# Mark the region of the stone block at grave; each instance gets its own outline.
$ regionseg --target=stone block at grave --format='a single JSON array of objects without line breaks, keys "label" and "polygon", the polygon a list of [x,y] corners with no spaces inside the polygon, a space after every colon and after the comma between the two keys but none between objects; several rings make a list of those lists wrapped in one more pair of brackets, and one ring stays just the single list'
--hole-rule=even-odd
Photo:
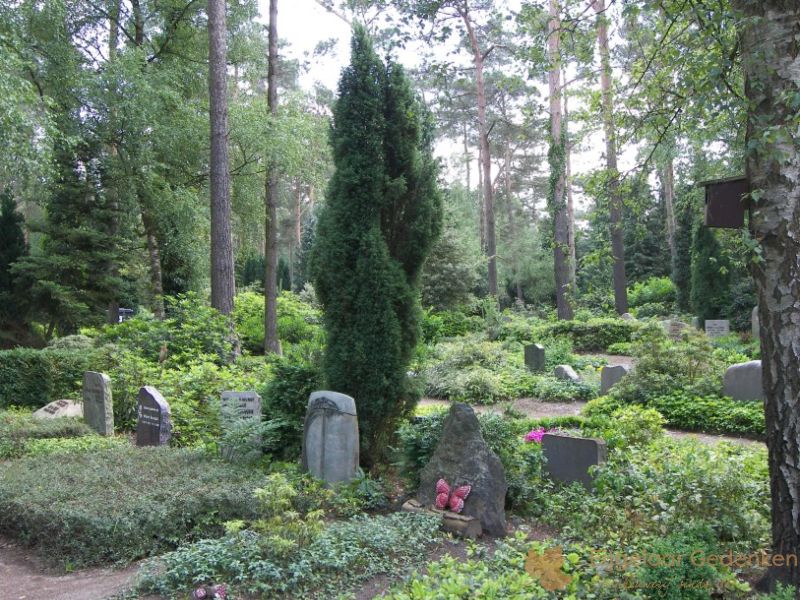
[{"label": "stone block at grave", "polygon": [[171,438],[172,429],[171,422],[171,413],[169,405],[157,389],[151,386],[145,386],[140,389],[138,397],[136,439],[136,446],[159,446],[168,445]]},{"label": "stone block at grave", "polygon": [[726,336],[730,333],[730,324],[729,320],[705,320],[705,331],[708,337],[715,338]]},{"label": "stone block at grave", "polygon": [[347,395],[330,391],[318,391],[311,394],[309,398],[304,425],[304,434],[302,456],[303,467],[313,476],[330,484],[349,481],[355,478],[359,464],[359,432],[355,400]]},{"label": "stone block at grave", "polygon": [[601,370],[601,379],[600,394],[604,395],[629,372],[629,367],[622,365],[614,365],[612,366],[604,366]]},{"label": "stone block at grave", "polygon": [[628,312],[624,313],[619,317],[623,320],[630,321],[636,320],[634,316]]},{"label": "stone block at grave", "polygon": [[545,351],[544,347],[538,344],[532,344],[530,345],[526,345],[524,349],[524,358],[527,369],[532,372],[542,372],[545,368]]},{"label": "stone block at grave", "polygon": [[545,467],[551,479],[567,485],[576,482],[580,483],[588,489],[593,485],[593,481],[590,469],[605,462],[607,454],[605,442],[601,439],[575,437],[547,432],[542,439],[542,450],[546,460]]},{"label": "stone block at grave", "polygon": [[677,320],[671,319],[660,321],[665,331],[670,338],[677,340],[681,338],[681,336],[685,329],[689,327],[686,323]]},{"label": "stone block at grave", "polygon": [[464,403],[455,403],[451,407],[444,424],[441,438],[429,462],[420,472],[420,487],[417,493],[417,501],[426,508],[435,506],[438,494],[437,487],[440,479],[445,480],[451,496],[462,486],[469,485],[470,489],[459,514],[480,519],[482,531],[494,536],[506,536],[506,522],[504,508],[507,489],[507,483],[502,463],[495,453],[489,448],[481,434],[479,422],[472,408]]},{"label": "stone block at grave", "polygon": [[84,420],[95,432],[105,436],[113,435],[114,429],[113,404],[110,377],[103,373],[87,371],[84,375],[83,384],[83,412]]},{"label": "stone block at grave", "polygon": [[81,403],[66,399],[59,399],[48,404],[34,412],[33,417],[44,419],[66,417],[83,417],[83,406]]},{"label": "stone block at grave", "polygon": [[554,376],[559,379],[567,381],[571,381],[576,383],[580,382],[580,377],[570,365],[557,365],[554,370]]},{"label": "stone block at grave", "polygon": [[762,365],[761,360],[755,360],[733,365],[726,370],[723,379],[723,395],[731,397],[736,400],[763,400],[764,396],[762,378]]},{"label": "stone block at grave", "polygon": [[755,306],[752,311],[751,316],[751,331],[753,339],[760,339],[760,319],[758,311],[759,306]]},{"label": "stone block at grave", "polygon": [[[262,400],[259,394],[254,391],[239,392],[235,391],[226,391],[221,394],[221,413],[223,430],[228,430],[239,427],[244,428],[260,423],[262,418],[261,405]],[[261,442],[260,436],[255,432],[250,441],[240,448],[238,453],[256,452],[260,450]],[[222,447],[221,452],[226,458],[233,459],[237,453],[233,448]]]}]

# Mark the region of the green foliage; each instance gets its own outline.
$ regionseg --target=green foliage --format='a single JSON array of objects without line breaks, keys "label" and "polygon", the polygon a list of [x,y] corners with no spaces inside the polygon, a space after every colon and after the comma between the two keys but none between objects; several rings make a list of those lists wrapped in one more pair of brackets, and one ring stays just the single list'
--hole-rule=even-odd
[{"label": "green foliage", "polygon": [[[279,293],[277,301],[277,323],[278,337],[284,345],[305,342],[322,344],[321,311],[301,300],[297,295],[287,291]],[[264,335],[264,295],[246,291],[238,294],[235,299],[234,318],[236,329],[244,349],[255,354],[263,353]]]},{"label": "green foliage", "polygon": [[725,397],[714,395],[698,396],[685,391],[675,391],[667,395],[649,399],[648,405],[660,412],[670,426],[684,430],[752,437],[761,440],[766,434],[764,409],[762,401],[740,401]]},{"label": "green foliage", "polygon": [[394,430],[397,420],[411,410],[417,398],[406,380],[406,371],[416,347],[419,330],[419,310],[416,290],[420,270],[441,229],[442,208],[436,182],[436,165],[431,153],[431,128],[422,106],[414,97],[402,68],[392,62],[386,67],[375,53],[365,30],[356,26],[352,42],[351,64],[342,72],[331,137],[335,169],[329,188],[328,201],[320,217],[313,259],[314,284],[325,311],[327,343],[324,366],[327,386],[355,397],[357,403],[363,456],[367,462],[375,461],[385,449],[385,442]]},{"label": "green foliage", "polygon": [[423,310],[421,323],[423,340],[427,343],[435,343],[446,338],[461,336],[482,330],[484,323],[480,317],[467,315],[463,311],[457,309],[437,312],[430,310]]},{"label": "green foliage", "polygon": [[631,307],[640,307],[647,304],[659,304],[670,306],[675,302],[676,296],[676,289],[674,283],[667,277],[651,277],[644,281],[637,282],[628,289],[628,298]]},{"label": "green foliage", "polygon": [[0,239],[2,243],[0,247],[0,324],[19,319],[20,313],[14,293],[15,287],[15,278],[10,269],[11,265],[27,254],[28,248],[25,238],[23,228],[24,218],[17,210],[16,203],[9,190],[0,191]]},{"label": "green foliage", "polygon": [[70,438],[90,435],[93,431],[80,418],[40,419],[34,418],[31,413],[24,410],[0,410],[0,459],[11,458],[32,452],[32,441],[53,438]]},{"label": "green foliage", "polygon": [[25,443],[24,455],[32,456],[94,452],[99,452],[117,448],[130,446],[130,439],[122,436],[101,436],[90,433],[79,437],[56,437],[40,439],[30,439]]},{"label": "green foliage", "polygon": [[[636,446],[645,446],[660,438],[664,433],[663,428],[666,422],[664,417],[655,409],[634,405],[616,409],[610,413],[609,418],[603,421],[597,432],[607,443],[612,448],[624,448]],[[597,415],[599,412],[596,406],[592,409],[583,411],[584,416]],[[590,432],[591,427],[583,432]]]},{"label": "green foliage", "polygon": [[252,494],[261,479],[259,473],[238,468],[198,452],[165,448],[136,448],[129,446],[95,451],[64,454],[57,461],[45,453],[0,464],[0,529],[27,544],[43,551],[53,560],[71,567],[120,561],[127,561],[166,550],[187,539],[221,533],[224,520],[252,517]]},{"label": "green foliage", "polygon": [[688,312],[691,307],[690,297],[691,293],[692,259],[692,232],[694,228],[694,211],[691,200],[677,204],[676,209],[677,213],[675,239],[675,254],[672,267],[672,277],[676,290],[676,302],[678,310],[682,312]]},{"label": "green foliage", "polygon": [[634,333],[640,327],[637,323],[616,318],[593,318],[586,321],[558,321],[537,326],[531,332],[533,339],[550,337],[567,336],[572,342],[576,351],[605,351],[611,343],[630,342]]},{"label": "green foliage", "polygon": [[730,264],[721,251],[713,230],[700,223],[695,229],[692,246],[691,289],[690,299],[692,311],[699,318],[701,327],[707,319],[717,319],[726,313],[726,308],[730,298]]}]

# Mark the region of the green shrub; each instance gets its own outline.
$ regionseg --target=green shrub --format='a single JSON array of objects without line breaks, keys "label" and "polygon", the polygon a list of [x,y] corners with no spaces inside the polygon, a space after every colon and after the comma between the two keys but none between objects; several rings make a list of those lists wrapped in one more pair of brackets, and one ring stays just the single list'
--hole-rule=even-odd
[{"label": "green shrub", "polygon": [[738,401],[731,398],[714,395],[698,396],[685,391],[677,391],[670,394],[653,398],[647,404],[657,410],[664,416],[669,426],[683,430],[722,434],[747,436],[762,439],[766,434],[764,410],[762,401]]},{"label": "green shrub", "polygon": [[674,313],[674,304],[658,303],[645,303],[635,308],[631,308],[631,314],[639,319],[643,319],[653,317],[666,317]]},{"label": "green shrub", "polygon": [[676,289],[674,283],[667,277],[651,277],[646,280],[641,282],[637,282],[628,289],[628,299],[630,307],[640,307],[647,304],[654,303],[666,305],[674,304],[676,297]]},{"label": "green shrub", "polygon": [[612,448],[635,446],[645,446],[660,438],[664,433],[663,428],[666,422],[663,416],[656,410],[633,405],[613,411],[597,432],[608,444]]},{"label": "green shrub", "polygon": [[28,452],[30,441],[52,438],[70,438],[89,435],[94,432],[79,418],[38,419],[33,417],[30,412],[19,410],[12,410],[8,411],[0,411],[0,459],[11,458],[22,455]]},{"label": "green shrub", "polygon": [[462,336],[483,330],[484,325],[483,320],[477,316],[470,316],[459,310],[454,310],[434,312],[433,310],[423,310],[421,324],[422,330],[422,339],[427,343],[434,343],[444,338]]},{"label": "green shrub", "polygon": [[30,439],[25,443],[24,452],[25,456],[33,456],[74,453],[79,452],[96,452],[121,447],[128,447],[132,443],[127,437],[119,436],[102,436],[94,434],[79,437],[63,438]]},{"label": "green shrub", "polygon": [[263,477],[257,472],[238,468],[195,451],[160,448],[137,448],[128,446],[90,452],[76,452],[62,455],[57,461],[45,453],[0,464],[0,530],[41,551],[54,560],[71,567],[130,560],[167,550],[188,539],[222,533],[222,523],[227,520],[253,517],[252,494]]},{"label": "green shrub", "polygon": [[633,351],[633,344],[628,342],[623,342],[619,343],[615,343],[608,346],[607,351],[609,354],[616,355],[630,356]]},{"label": "green shrub", "polygon": [[632,335],[641,327],[638,323],[617,318],[593,318],[586,321],[558,321],[537,326],[532,331],[532,339],[566,336],[572,341],[575,350],[587,352],[605,351],[611,344],[632,341]]}]

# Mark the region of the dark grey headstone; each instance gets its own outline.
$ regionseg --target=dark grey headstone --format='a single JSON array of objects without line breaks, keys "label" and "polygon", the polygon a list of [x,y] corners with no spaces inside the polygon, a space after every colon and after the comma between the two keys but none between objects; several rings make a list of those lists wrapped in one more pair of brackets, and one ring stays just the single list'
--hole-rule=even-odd
[{"label": "dark grey headstone", "polygon": [[111,380],[107,374],[89,371],[84,373],[83,386],[83,410],[84,420],[95,432],[105,436],[113,435],[114,429],[113,404],[111,388]]},{"label": "dark grey headstone", "polygon": [[590,468],[605,462],[607,454],[605,442],[600,439],[573,437],[558,434],[546,433],[542,439],[542,447],[546,462],[545,467],[551,479],[566,484],[578,482],[588,489],[593,485],[592,477],[589,472]]},{"label": "dark grey headstone", "polygon": [[760,359],[733,365],[726,370],[723,380],[723,395],[731,397],[736,400],[764,400],[764,395],[762,377],[762,363]]},{"label": "dark grey headstone", "polygon": [[730,332],[730,324],[729,320],[705,320],[705,331],[708,337],[713,338],[722,337],[728,335]]},{"label": "dark grey headstone", "polygon": [[170,440],[172,431],[170,407],[158,390],[151,386],[144,386],[139,390],[138,401],[136,440],[136,446],[155,446],[168,445]]},{"label": "dark grey headstone", "polygon": [[83,407],[81,403],[66,399],[62,399],[51,402],[33,413],[33,417],[45,419],[49,418],[72,417],[81,417],[83,414]]},{"label": "dark grey headstone", "polygon": [[416,497],[423,506],[430,507],[435,504],[437,482],[441,477],[453,488],[467,484],[473,488],[465,501],[461,514],[479,519],[484,532],[494,536],[506,536],[506,523],[504,510],[507,486],[503,465],[498,457],[487,445],[481,434],[479,422],[472,408],[466,404],[454,403],[445,421],[441,438],[429,462],[420,473],[420,487]]},{"label": "dark grey headstone", "polygon": [[573,368],[569,365],[557,365],[554,370],[554,376],[557,378],[562,380],[571,381],[576,383],[580,382],[580,378]]},{"label": "dark grey headstone", "polygon": [[542,372],[545,368],[545,351],[544,347],[538,344],[533,344],[531,345],[526,345],[524,349],[524,358],[527,369],[532,372]]},{"label": "dark grey headstone", "polygon": [[[260,423],[262,417],[261,406],[262,399],[259,394],[254,391],[239,392],[235,391],[226,391],[221,394],[221,413],[223,430],[228,430],[242,426],[246,427],[251,424]],[[250,443],[245,443],[244,447],[237,449],[246,454],[259,451],[261,444],[261,439],[256,432]],[[236,458],[234,450],[223,446],[220,452],[227,458],[232,459]]]},{"label": "dark grey headstone", "polygon": [[318,391],[310,394],[304,425],[304,436],[302,456],[303,467],[313,476],[330,484],[349,481],[355,478],[359,464],[359,434],[355,400],[351,397],[340,393],[328,391]]},{"label": "dark grey headstone", "polygon": [[629,368],[624,365],[614,365],[612,366],[604,366],[601,370],[601,379],[600,394],[604,395],[629,372]]}]

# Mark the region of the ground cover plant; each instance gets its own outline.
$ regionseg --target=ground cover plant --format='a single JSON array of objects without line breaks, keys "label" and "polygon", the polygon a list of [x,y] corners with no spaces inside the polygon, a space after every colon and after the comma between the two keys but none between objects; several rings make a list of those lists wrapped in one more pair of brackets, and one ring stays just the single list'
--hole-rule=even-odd
[{"label": "ground cover plant", "polygon": [[29,411],[22,409],[15,410],[0,410],[0,459],[15,457],[27,453],[30,446],[34,441],[50,438],[69,438],[93,435],[91,428],[79,418],[39,419],[33,417]]}]

